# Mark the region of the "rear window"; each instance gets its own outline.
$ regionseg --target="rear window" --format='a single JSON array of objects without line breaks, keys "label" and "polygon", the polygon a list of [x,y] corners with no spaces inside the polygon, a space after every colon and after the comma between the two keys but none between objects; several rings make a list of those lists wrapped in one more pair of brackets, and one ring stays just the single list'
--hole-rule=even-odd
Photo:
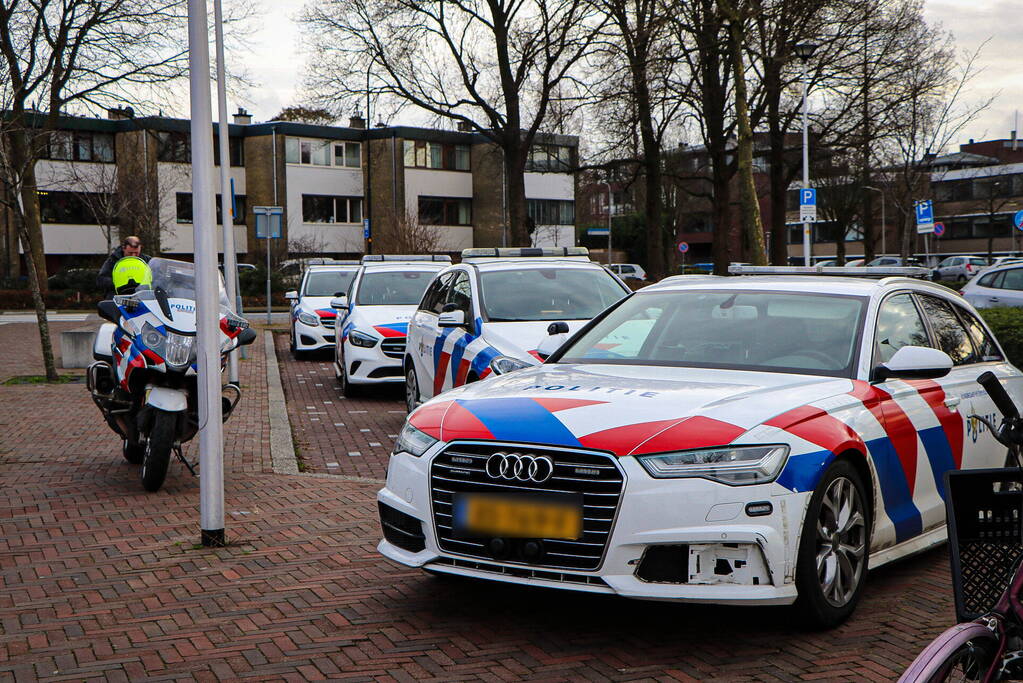
[{"label": "rear window", "polygon": [[981,266],[987,265],[987,261],[982,258],[970,258],[970,265]]}]

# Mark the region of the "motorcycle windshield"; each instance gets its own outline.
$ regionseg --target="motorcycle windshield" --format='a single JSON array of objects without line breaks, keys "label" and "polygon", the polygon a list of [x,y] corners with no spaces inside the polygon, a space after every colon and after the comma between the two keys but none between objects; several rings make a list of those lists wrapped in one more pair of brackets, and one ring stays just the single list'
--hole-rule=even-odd
[{"label": "motorcycle windshield", "polygon": [[[161,287],[170,299],[188,299],[193,301],[197,299],[195,268],[193,263],[162,258],[152,258],[148,264],[152,273],[152,286],[140,286],[135,293],[140,300],[152,299],[154,290]],[[223,278],[217,270],[217,284],[220,307],[231,310]]]}]

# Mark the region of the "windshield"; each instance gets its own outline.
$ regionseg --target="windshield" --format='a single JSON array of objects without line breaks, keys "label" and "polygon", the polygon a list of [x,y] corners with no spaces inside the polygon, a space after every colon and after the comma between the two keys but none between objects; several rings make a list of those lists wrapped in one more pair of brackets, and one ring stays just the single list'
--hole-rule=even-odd
[{"label": "windshield", "polygon": [[385,271],[385,272],[364,273],[360,283],[356,303],[360,305],[415,305],[419,303],[427,286],[433,279],[434,271]]},{"label": "windshield", "polygon": [[341,271],[313,271],[308,274],[302,296],[331,297],[341,294],[346,294],[357,270],[353,269]]},{"label": "windshield", "polygon": [[[153,276],[153,281],[151,287],[141,286],[135,292],[136,297],[141,300],[152,299],[156,290],[161,287],[169,298],[197,300],[197,296],[194,263],[160,258],[152,258],[148,264]],[[219,270],[215,270],[216,274],[220,306],[230,309],[223,278]]]},{"label": "windshield", "polygon": [[637,294],[603,319],[562,354],[558,362],[702,367],[797,373],[844,377],[853,377],[866,297],[751,291],[702,291]]},{"label": "windshield", "polygon": [[590,319],[627,294],[613,277],[602,268],[530,268],[518,270],[503,270],[481,273],[482,300],[489,320],[495,322],[522,321],[553,321]]}]

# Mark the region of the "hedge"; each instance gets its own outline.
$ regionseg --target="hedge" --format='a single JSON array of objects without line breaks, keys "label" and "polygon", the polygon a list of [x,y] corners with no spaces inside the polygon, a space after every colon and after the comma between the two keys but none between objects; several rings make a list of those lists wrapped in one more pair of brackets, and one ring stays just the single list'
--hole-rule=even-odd
[{"label": "hedge", "polygon": [[1005,352],[1009,361],[1017,367],[1023,368],[1023,308],[1015,307],[998,307],[992,308],[979,309],[979,312],[989,326]]}]

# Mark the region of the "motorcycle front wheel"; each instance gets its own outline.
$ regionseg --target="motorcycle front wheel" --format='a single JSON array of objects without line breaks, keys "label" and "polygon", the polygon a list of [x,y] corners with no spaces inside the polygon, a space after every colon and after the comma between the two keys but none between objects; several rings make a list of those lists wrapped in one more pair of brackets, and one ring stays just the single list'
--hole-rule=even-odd
[{"label": "motorcycle front wheel", "polygon": [[154,492],[160,489],[165,481],[176,432],[177,414],[157,409],[154,409],[152,424],[143,457],[141,471],[141,481],[143,486],[147,491]]}]

